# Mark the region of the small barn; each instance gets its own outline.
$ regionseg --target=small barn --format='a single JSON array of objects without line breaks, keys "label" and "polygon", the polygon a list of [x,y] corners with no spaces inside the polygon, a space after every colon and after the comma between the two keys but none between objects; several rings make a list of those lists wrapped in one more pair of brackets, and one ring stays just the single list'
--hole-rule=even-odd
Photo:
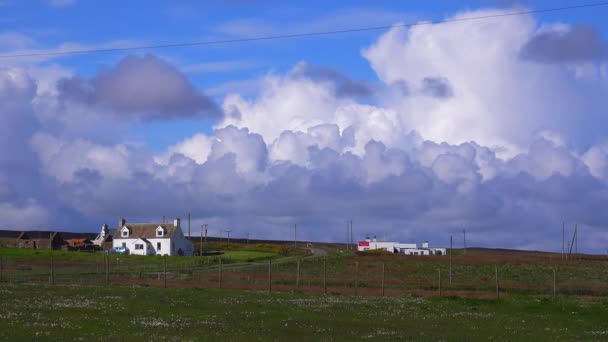
[{"label": "small barn", "polygon": [[19,234],[16,240],[16,246],[14,247],[20,248],[43,249],[51,249],[56,250],[61,249],[65,242],[62,237],[58,232],[40,231],[24,231]]}]

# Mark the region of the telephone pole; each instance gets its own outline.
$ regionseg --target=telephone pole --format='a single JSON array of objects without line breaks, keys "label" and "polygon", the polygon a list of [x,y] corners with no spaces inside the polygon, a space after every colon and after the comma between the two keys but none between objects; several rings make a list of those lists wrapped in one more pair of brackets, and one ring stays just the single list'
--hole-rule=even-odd
[{"label": "telephone pole", "polygon": [[294,253],[296,253],[297,249],[297,224],[294,224]]},{"label": "telephone pole", "polygon": [[350,225],[350,239],[352,246],[353,249],[356,249],[355,245],[354,247],[353,228],[353,221],[351,218]]},{"label": "telephone pole", "polygon": [[450,237],[450,242],[449,259],[449,283],[451,286],[452,282],[452,255],[453,251],[452,244],[452,234]]},{"label": "telephone pole", "polygon": [[347,239],[346,244],[347,250],[350,250],[349,235],[350,237],[350,223],[349,221],[345,222],[347,223]]},{"label": "telephone pole", "polygon": [[564,260],[565,246],[565,222],[563,222],[562,229],[562,261]]},{"label": "telephone pole", "polygon": [[233,230],[225,230],[223,231],[227,233],[227,242],[230,242],[230,232]]},{"label": "telephone pole", "polygon": [[466,254],[466,229],[463,229],[463,247],[464,245],[463,253]]},{"label": "telephone pole", "polygon": [[200,254],[202,257],[203,251],[203,234],[204,232],[205,242],[204,240],[205,244],[206,247],[207,233],[207,224],[203,224],[201,225],[200,236]]}]

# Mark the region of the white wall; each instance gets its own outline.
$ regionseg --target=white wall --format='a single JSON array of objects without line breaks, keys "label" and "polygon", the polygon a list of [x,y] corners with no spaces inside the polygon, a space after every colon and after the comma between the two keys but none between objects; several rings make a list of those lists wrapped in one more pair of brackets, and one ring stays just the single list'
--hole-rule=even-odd
[{"label": "white wall", "polygon": [[[113,247],[121,247],[122,243],[126,243],[126,246],[131,254],[140,255],[166,255],[173,256],[177,255],[180,248],[182,249],[184,256],[192,256],[194,252],[194,248],[192,243],[186,239],[180,227],[177,227],[171,238],[158,238],[146,239],[150,242],[151,246],[150,250],[147,250],[144,242],[137,238],[119,238],[114,238],[113,243]],[[144,243],[144,250],[135,250],[135,241],[142,241],[139,243]],[[161,249],[157,251],[157,243],[161,242]]]}]

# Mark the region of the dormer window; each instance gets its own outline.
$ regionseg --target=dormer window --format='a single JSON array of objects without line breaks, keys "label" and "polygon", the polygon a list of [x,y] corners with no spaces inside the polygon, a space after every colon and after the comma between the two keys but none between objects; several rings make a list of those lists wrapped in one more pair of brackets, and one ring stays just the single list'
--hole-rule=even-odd
[{"label": "dormer window", "polygon": [[129,237],[129,229],[125,227],[125,229],[124,227],[121,231],[121,237]]},{"label": "dormer window", "polygon": [[159,226],[156,230],[156,237],[163,237],[165,234],[165,229],[161,226]]}]

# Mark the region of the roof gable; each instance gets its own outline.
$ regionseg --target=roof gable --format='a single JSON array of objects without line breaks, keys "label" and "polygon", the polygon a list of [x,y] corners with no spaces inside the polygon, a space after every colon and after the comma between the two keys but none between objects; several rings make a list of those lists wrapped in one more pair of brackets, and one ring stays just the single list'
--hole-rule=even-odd
[{"label": "roof gable", "polygon": [[[131,224],[127,224],[122,228],[128,228],[130,232],[128,238],[132,239],[143,238],[147,239],[162,238],[171,238],[176,230],[176,227],[171,223],[135,223]],[[163,236],[157,236],[156,232],[160,229],[163,229]],[[117,232],[118,233],[114,238],[123,238],[121,233],[122,229]]]}]

